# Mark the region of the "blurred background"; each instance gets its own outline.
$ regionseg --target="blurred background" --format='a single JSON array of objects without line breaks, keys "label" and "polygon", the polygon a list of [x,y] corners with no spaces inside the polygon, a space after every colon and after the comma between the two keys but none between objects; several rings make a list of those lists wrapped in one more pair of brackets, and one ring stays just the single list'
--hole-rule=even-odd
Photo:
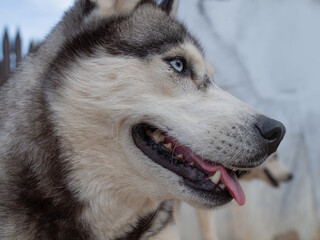
[{"label": "blurred background", "polygon": [[[287,128],[287,134],[279,150],[279,159],[294,175],[293,180],[275,189],[261,181],[242,182],[247,198],[245,207],[238,207],[234,202],[212,213],[218,240],[266,240],[285,239],[320,240],[320,68],[320,0],[180,0],[179,17],[199,39],[216,71],[215,81],[223,88],[267,115],[283,122]],[[28,52],[32,41],[35,47],[37,42],[44,40],[45,36],[59,20],[65,10],[72,5],[73,0],[13,0],[1,2],[0,16],[0,41],[5,51],[0,50],[0,62],[7,54],[11,56],[10,68],[15,69],[20,44],[22,57]],[[198,224],[194,208],[183,204],[181,228],[182,240],[199,240],[200,236]],[[1,62],[0,80],[6,77],[7,65]],[[15,38],[18,31],[19,37]]]}]

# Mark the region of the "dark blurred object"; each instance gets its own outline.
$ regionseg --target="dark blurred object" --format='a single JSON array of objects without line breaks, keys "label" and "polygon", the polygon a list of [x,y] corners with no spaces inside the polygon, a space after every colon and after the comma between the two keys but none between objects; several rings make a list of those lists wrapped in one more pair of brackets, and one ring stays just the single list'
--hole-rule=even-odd
[{"label": "dark blurred object", "polygon": [[[2,53],[3,59],[1,60],[0,58],[0,86],[7,80],[10,74],[10,72],[14,70],[18,66],[21,61],[22,57],[22,44],[21,37],[19,31],[16,33],[15,40],[11,42],[8,34],[8,30],[6,28],[4,33],[3,40],[3,49],[2,47],[3,55]],[[31,42],[29,50],[29,52],[34,52],[39,48],[40,44],[37,42]]]},{"label": "dark blurred object", "polygon": [[299,233],[298,235],[297,231],[293,230],[290,230],[289,232],[278,235],[276,237],[275,236],[273,240],[300,240]]},{"label": "dark blurred object", "polygon": [[37,51],[41,44],[41,43],[36,41],[32,41],[29,46],[29,53],[33,53]]},{"label": "dark blurred object", "polygon": [[10,71],[10,46],[8,34],[7,29],[6,29],[4,34],[3,41],[3,59],[0,63],[1,67],[0,72],[0,85],[8,78]]},{"label": "dark blurred object", "polygon": [[[0,86],[2,85],[5,80],[9,77],[10,71],[18,66],[20,62],[22,57],[21,44],[21,39],[19,31],[17,32],[14,43],[10,44],[10,42],[7,29],[5,29],[3,40],[3,59],[0,63]],[[13,63],[12,60],[16,60]]]}]

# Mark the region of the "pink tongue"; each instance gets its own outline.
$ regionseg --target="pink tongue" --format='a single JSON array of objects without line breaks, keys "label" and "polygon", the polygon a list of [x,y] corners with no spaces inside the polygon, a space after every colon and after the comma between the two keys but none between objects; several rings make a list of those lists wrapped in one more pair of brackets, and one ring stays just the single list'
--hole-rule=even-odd
[{"label": "pink tongue", "polygon": [[228,174],[225,169],[225,175],[224,177],[222,173],[222,182],[225,184],[233,198],[235,199],[239,206],[243,206],[245,204],[246,200],[245,194],[242,188],[236,175],[232,172],[229,174]]},{"label": "pink tongue", "polygon": [[217,171],[220,170],[221,174],[221,179],[220,181],[228,188],[229,192],[234,199],[235,199],[239,206],[243,206],[245,204],[246,200],[244,192],[241,186],[237,177],[234,172],[229,171],[229,174],[227,171],[223,166],[217,165],[213,165],[204,161],[199,162],[197,161],[198,164],[206,171],[213,174]]},{"label": "pink tongue", "polygon": [[214,165],[204,160],[199,156],[195,154],[188,148],[184,146],[179,145],[179,143],[167,137],[166,140],[169,142],[173,143],[174,147],[174,152],[178,154],[183,154],[188,162],[194,162],[200,167],[211,175],[213,175],[216,171],[220,170],[221,172],[221,179],[220,181],[228,188],[229,192],[239,205],[242,206],[244,205],[246,200],[244,192],[241,186],[237,177],[234,172],[229,171],[229,174],[227,171],[223,166],[219,165]]}]

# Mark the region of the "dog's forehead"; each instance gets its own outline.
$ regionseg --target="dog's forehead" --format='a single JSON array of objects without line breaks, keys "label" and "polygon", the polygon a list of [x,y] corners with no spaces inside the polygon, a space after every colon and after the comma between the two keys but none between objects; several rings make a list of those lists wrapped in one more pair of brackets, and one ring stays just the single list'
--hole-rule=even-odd
[{"label": "dog's forehead", "polygon": [[175,46],[188,42],[191,43],[201,52],[203,52],[198,42],[187,30],[184,25],[168,15],[156,5],[150,3],[139,6],[133,14],[117,26],[119,35],[117,37],[124,41],[134,49],[135,47],[140,48],[139,50],[140,54],[144,53],[144,55],[153,54],[160,54]]},{"label": "dog's forehead", "polygon": [[102,50],[109,55],[134,57],[146,59],[154,55],[162,54],[177,46],[182,45],[187,42],[195,47],[199,53],[203,53],[202,49],[197,41],[187,30],[184,25],[179,22],[174,18],[171,17],[152,1],[148,1],[138,6],[129,16],[125,16],[107,19],[94,20],[91,24],[87,23],[82,26],[82,31],[71,39],[67,40],[56,58],[56,63],[63,62],[62,69],[66,68],[71,61],[75,58],[83,58],[90,57]]}]

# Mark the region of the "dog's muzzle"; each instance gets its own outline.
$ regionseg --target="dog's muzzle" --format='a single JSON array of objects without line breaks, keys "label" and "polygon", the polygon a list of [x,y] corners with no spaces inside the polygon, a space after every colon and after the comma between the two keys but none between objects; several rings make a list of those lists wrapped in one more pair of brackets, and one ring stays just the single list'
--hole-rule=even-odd
[{"label": "dog's muzzle", "polygon": [[139,124],[133,128],[132,133],[135,144],[143,153],[156,163],[182,177],[186,185],[197,191],[201,191],[208,192],[222,203],[229,202],[233,197],[239,205],[243,205],[245,202],[245,195],[240,185],[238,177],[246,172],[242,171],[235,171],[226,168],[220,165],[204,159],[194,153],[189,149],[158,129],[146,124]]},{"label": "dog's muzzle", "polygon": [[194,190],[208,193],[216,199],[223,203],[229,202],[233,197],[239,205],[245,204],[245,195],[240,185],[238,178],[248,170],[258,166],[265,160],[267,156],[275,152],[284,136],[286,131],[284,125],[277,121],[268,118],[259,114],[253,129],[261,147],[257,151],[260,157],[256,157],[251,159],[244,155],[240,157],[244,159],[239,161],[239,165],[235,165],[229,166],[225,164],[223,165],[217,163],[212,159],[208,160],[202,158],[190,149],[171,137],[166,133],[157,128],[145,123],[134,126],[132,130],[133,141],[136,145],[145,155],[156,163],[183,178],[185,184]]}]

